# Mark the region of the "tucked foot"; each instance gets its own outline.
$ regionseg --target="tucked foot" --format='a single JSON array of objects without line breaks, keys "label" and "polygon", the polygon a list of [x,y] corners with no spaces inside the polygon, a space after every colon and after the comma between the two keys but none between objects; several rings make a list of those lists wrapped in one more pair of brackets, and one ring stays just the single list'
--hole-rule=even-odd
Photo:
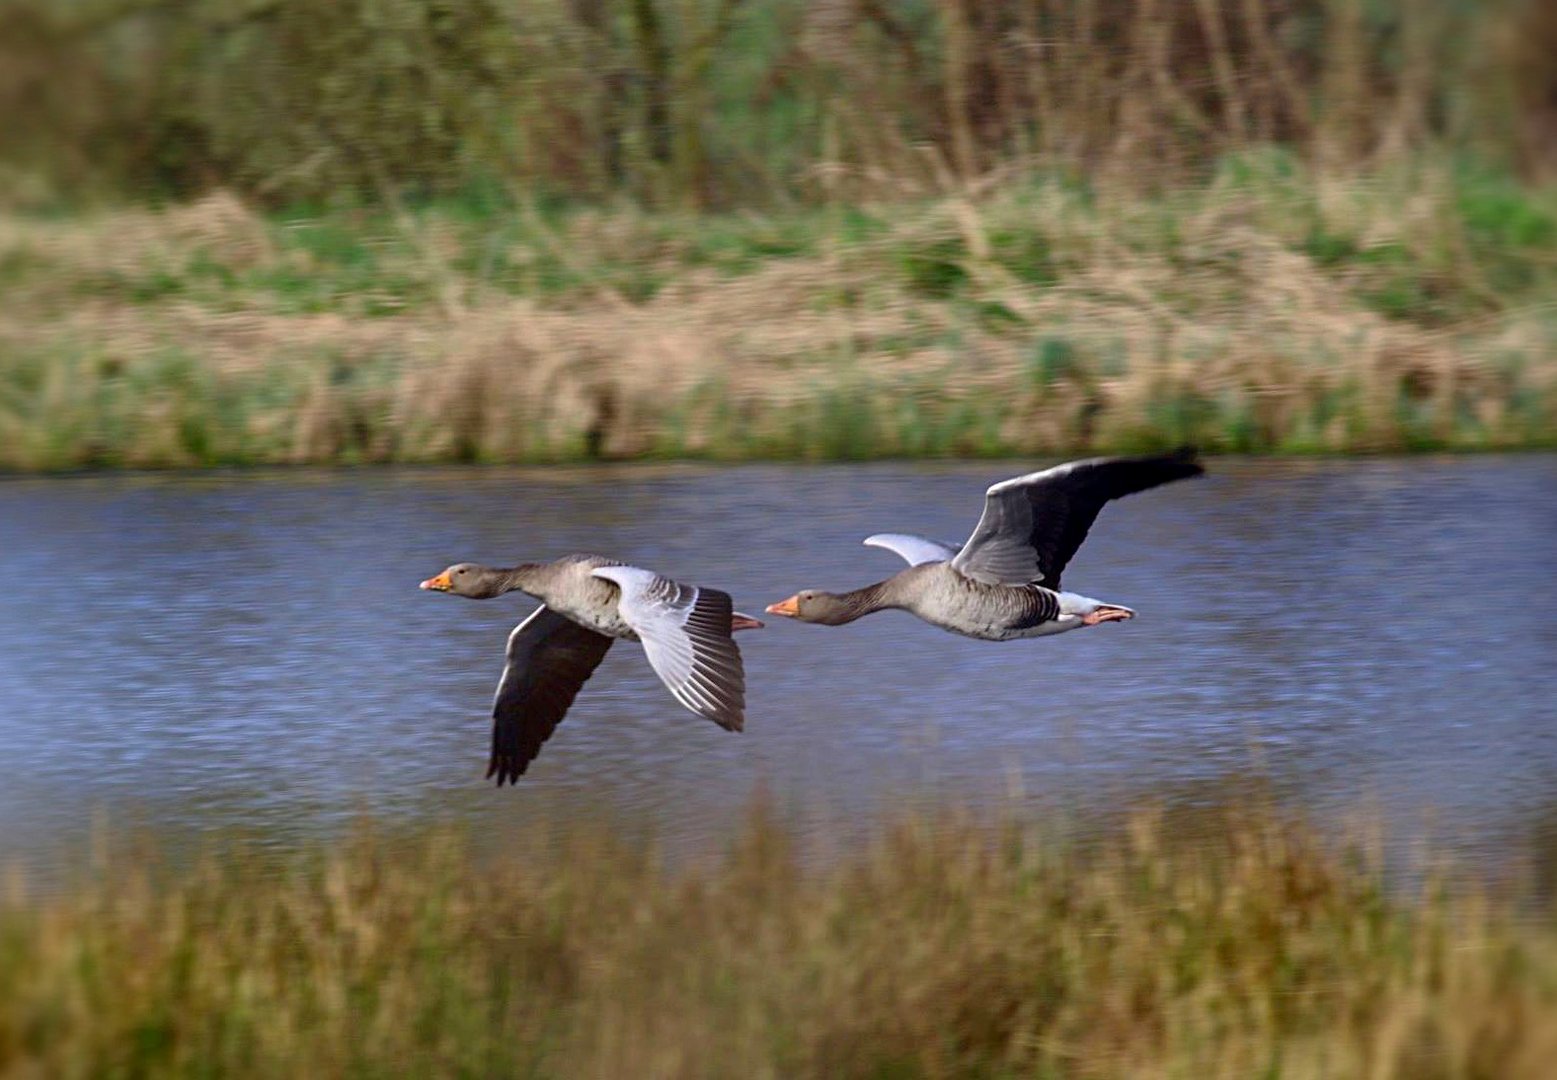
[{"label": "tucked foot", "polygon": [[738,612],[732,612],[732,633],[737,631],[763,628],[765,624],[760,620],[748,615]]},{"label": "tucked foot", "polygon": [[1113,605],[1102,605],[1092,612],[1082,616],[1082,625],[1089,626],[1112,621],[1123,621],[1135,617],[1135,612],[1131,609]]}]

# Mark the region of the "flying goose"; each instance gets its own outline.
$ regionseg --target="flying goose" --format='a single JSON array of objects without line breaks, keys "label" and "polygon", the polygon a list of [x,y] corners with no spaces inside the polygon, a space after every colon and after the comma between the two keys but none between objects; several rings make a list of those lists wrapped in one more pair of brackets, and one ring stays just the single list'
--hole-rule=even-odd
[{"label": "flying goose", "polygon": [[1073,462],[1000,482],[987,489],[982,517],[961,549],[919,536],[886,533],[869,536],[863,543],[892,551],[908,561],[910,567],[884,581],[842,594],[807,589],[766,608],[767,613],[825,625],[842,625],[882,609],[903,609],[940,628],[974,638],[999,641],[1035,637],[1133,617],[1134,610],[1061,590],[1061,574],[1107,501],[1203,473],[1193,449],[1185,448],[1167,455],[1092,459]]},{"label": "flying goose", "polygon": [[739,650],[731,635],[734,631],[762,627],[762,622],[732,610],[730,595],[718,590],[684,585],[656,573],[599,556],[577,554],[546,563],[494,568],[459,562],[420,584],[420,588],[481,600],[520,590],[543,603],[509,634],[506,664],[494,698],[492,747],[486,776],[501,785],[518,781],[616,639],[641,641],[653,669],[679,703],[730,731],[741,731],[744,724],[744,671]]}]

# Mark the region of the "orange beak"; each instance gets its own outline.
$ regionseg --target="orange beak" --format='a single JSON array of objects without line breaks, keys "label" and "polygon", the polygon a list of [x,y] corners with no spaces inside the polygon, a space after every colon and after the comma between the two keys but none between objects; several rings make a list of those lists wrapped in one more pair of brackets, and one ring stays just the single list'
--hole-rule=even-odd
[{"label": "orange beak", "polygon": [[432,578],[420,582],[420,588],[424,590],[441,591],[448,591],[453,587],[447,570]]},{"label": "orange beak", "polygon": [[793,596],[784,600],[767,606],[765,610],[768,614],[790,617],[798,617],[798,596]]}]

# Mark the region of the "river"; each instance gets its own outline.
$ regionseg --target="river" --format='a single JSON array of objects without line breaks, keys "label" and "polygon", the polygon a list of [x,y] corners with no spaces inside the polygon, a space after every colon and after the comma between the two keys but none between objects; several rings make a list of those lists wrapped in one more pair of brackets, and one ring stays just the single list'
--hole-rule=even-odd
[{"label": "river", "polygon": [[750,683],[747,732],[731,735],[675,706],[634,644],[615,647],[519,787],[497,790],[483,782],[491,699],[507,632],[533,605],[520,594],[481,603],[418,591],[417,582],[458,559],[503,564],[593,550],[730,592],[748,613],[804,587],[846,589],[888,576],[901,563],[859,541],[874,531],[908,531],[953,540],[970,531],[986,484],[1035,466],[1033,462],[712,467],[689,466],[202,473],[0,480],[0,860],[47,867],[79,855],[95,827],[131,823],[181,837],[244,829],[279,843],[332,830],[356,817],[467,820],[492,840],[575,816],[624,821],[693,852],[719,844],[759,792],[803,834],[823,837],[907,800],[1028,801],[1048,810],[1113,806],[1146,792],[1193,799],[1252,774],[1307,810],[1380,814],[1389,828],[1494,859],[1524,842],[1533,823],[1557,821],[1557,455],[1380,460],[1210,461],[1210,475],[1111,504],[1065,576],[1068,588],[1138,609],[1140,618],[1051,638],[999,644],[959,639],[893,611],[838,629],[783,622],[741,636]]}]

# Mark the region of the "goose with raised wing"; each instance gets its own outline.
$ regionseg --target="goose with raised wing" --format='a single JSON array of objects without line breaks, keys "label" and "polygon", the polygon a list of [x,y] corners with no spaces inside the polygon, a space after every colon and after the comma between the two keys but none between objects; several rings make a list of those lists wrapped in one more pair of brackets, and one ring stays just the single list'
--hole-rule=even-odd
[{"label": "goose with raised wing", "polygon": [[519,590],[541,601],[543,605],[511,632],[507,646],[507,661],[494,698],[492,743],[487,775],[499,785],[516,782],[539,752],[616,639],[641,641],[652,668],[680,704],[728,730],[741,731],[744,725],[745,680],[741,654],[731,635],[738,630],[760,628],[763,623],[733,610],[730,595],[715,589],[685,585],[656,573],[599,556],[579,554],[544,563],[527,563],[506,569],[461,562],[422,582],[420,588],[483,600]]},{"label": "goose with raised wing", "polygon": [[1036,637],[1134,617],[1134,610],[1061,589],[1061,575],[1104,506],[1111,500],[1203,473],[1193,449],[1185,448],[1166,455],[1100,458],[1072,462],[994,484],[986,492],[983,513],[969,538],[960,548],[915,535],[886,533],[869,536],[863,543],[893,551],[910,565],[889,579],[841,594],[808,589],[767,607],[767,613],[824,625],[843,625],[880,610],[903,609],[944,630],[978,639],[999,641]]}]

